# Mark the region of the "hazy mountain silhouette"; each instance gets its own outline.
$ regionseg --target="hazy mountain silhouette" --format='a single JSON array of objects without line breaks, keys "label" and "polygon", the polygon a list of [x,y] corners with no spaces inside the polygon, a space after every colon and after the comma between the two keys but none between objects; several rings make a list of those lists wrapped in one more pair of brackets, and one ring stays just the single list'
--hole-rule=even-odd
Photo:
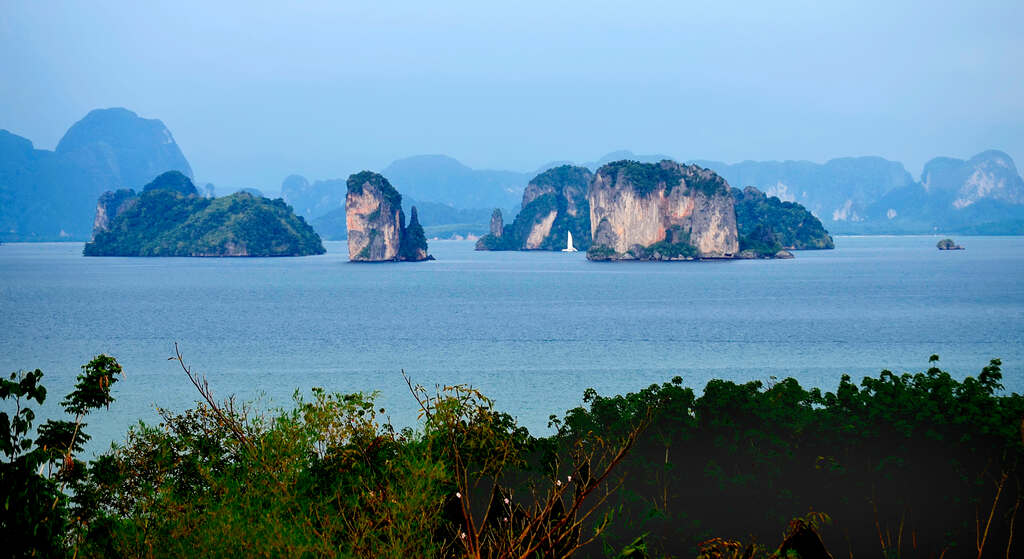
[{"label": "hazy mountain silhouette", "polygon": [[[769,195],[803,204],[834,233],[894,233],[957,232],[1012,233],[1024,230],[1024,184],[1011,158],[1001,151],[987,150],[967,160],[937,157],[926,165],[920,181],[915,181],[901,163],[878,157],[837,158],[822,164],[806,161],[745,161],[732,164],[707,160],[689,160],[720,173],[733,187],[755,186]],[[92,111],[69,129],[53,151],[35,149],[30,140],[0,129],[0,240],[30,240],[89,239],[97,196],[110,189],[139,188],[164,171],[177,170],[190,177],[193,171],[166,126],[157,119],[143,119],[130,110],[117,108]],[[486,233],[491,209],[500,208],[513,220],[525,186],[537,173],[568,162],[555,160],[530,172],[473,169],[446,155],[419,155],[394,161],[381,172],[419,207],[420,218],[429,235]],[[332,224],[325,237],[343,237],[345,179],[310,180],[292,174],[281,185],[282,197],[311,223]],[[582,165],[594,170],[605,163],[625,159],[651,163],[673,157],[661,154],[640,155],[621,149]],[[319,219],[333,213],[335,218]]]},{"label": "hazy mountain silhouette", "polygon": [[0,129],[0,240],[31,240],[86,239],[90,237],[96,198],[107,190],[141,187],[165,171],[178,170],[191,178],[191,168],[166,127],[160,120],[142,118],[127,109],[113,108],[92,111],[69,129],[53,151],[35,149],[31,141]]}]

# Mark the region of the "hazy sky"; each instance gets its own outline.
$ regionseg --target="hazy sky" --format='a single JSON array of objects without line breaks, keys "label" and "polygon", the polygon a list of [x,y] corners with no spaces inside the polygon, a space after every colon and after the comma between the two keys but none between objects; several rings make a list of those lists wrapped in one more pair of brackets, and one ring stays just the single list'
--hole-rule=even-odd
[{"label": "hazy sky", "polygon": [[915,177],[926,160],[937,155],[965,157],[992,147],[1024,159],[1024,1],[945,2],[938,1],[766,2],[601,2],[442,2],[438,1],[306,2],[300,7],[216,2],[90,2],[61,3],[0,0],[0,126],[51,150],[68,126],[94,108],[122,106],[167,123],[200,180],[226,187],[255,186],[275,191],[286,174],[297,172],[312,178],[340,177],[358,168],[380,169],[393,159],[416,154],[444,152],[473,167],[530,170],[550,160],[592,160],[614,149],[667,153],[682,159],[825,159],[850,155],[879,155],[904,162]]}]

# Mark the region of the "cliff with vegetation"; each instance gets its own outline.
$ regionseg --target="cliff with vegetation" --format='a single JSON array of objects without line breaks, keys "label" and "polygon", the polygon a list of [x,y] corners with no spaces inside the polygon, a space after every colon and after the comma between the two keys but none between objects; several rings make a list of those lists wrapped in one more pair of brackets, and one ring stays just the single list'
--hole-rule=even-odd
[{"label": "cliff with vegetation", "polygon": [[733,197],[726,181],[712,171],[693,165],[682,165],[673,161],[664,160],[657,164],[622,161],[605,164],[596,173],[589,192],[590,219],[593,243],[586,256],[592,260],[680,260],[698,258],[732,258],[739,249]]},{"label": "cliff with vegetation", "polygon": [[589,169],[568,165],[562,165],[543,172],[532,179],[524,191],[521,210],[510,226],[502,224],[500,212],[492,216],[491,231],[477,242],[476,250],[560,250],[566,248],[567,236],[571,231],[576,249],[587,249],[590,244],[589,204],[587,196],[593,176]]},{"label": "cliff with vegetation", "polygon": [[734,199],[741,254],[750,251],[761,257],[772,256],[783,250],[831,249],[835,246],[833,240],[823,226],[821,221],[800,204],[781,200],[774,196],[769,196],[755,188],[748,186],[744,190],[732,189]]},{"label": "cliff with vegetation", "polygon": [[308,224],[280,199],[272,200],[241,192],[225,197],[212,199],[200,196],[191,180],[180,172],[172,171],[158,176],[138,194],[128,188],[103,194],[98,201],[95,215],[93,240],[85,245],[83,253],[87,256],[299,256],[325,253],[321,240]]},{"label": "cliff with vegetation", "polygon": [[383,175],[369,171],[352,174],[347,180],[346,221],[350,262],[412,261],[428,260],[426,239],[415,209],[412,209],[412,220],[406,229],[401,195]]}]

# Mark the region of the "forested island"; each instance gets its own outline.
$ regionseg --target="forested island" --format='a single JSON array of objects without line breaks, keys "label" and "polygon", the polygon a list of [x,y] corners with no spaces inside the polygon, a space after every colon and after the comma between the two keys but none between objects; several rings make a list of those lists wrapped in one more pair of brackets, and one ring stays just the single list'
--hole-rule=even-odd
[{"label": "forested island", "polygon": [[85,244],[83,255],[90,256],[296,256],[323,254],[325,250],[317,233],[281,199],[272,200],[244,192],[218,198],[202,197],[188,176],[176,171],[169,171],[158,176],[138,193],[131,189],[124,189],[103,194],[98,201],[92,241]]},{"label": "forested island", "polygon": [[550,419],[555,433],[537,437],[474,388],[463,384],[430,391],[405,378],[422,419],[412,428],[395,427],[371,394],[334,394],[318,388],[280,412],[262,412],[231,400],[215,400],[209,384],[176,353],[182,382],[198,388],[199,404],[189,410],[161,410],[161,423],[133,426],[122,445],[88,462],[80,458],[87,416],[116,405],[110,388],[125,375],[116,359],[102,354],[84,366],[73,391],[61,403],[68,416],[35,426],[32,408],[47,399],[41,371],[14,373],[0,381],[0,398],[18,406],[0,414],[0,489],[5,505],[0,512],[0,535],[10,556],[141,557],[235,557],[242,547],[252,556],[325,557],[642,557],[757,558],[852,556],[1007,557],[1019,554],[1016,521],[1024,496],[1024,447],[1021,434],[1024,396],[1003,392],[998,359],[961,381],[940,369],[933,355],[925,372],[898,374],[886,371],[857,383],[844,375],[832,392],[805,388],[791,378],[764,383],[710,380],[700,395],[677,377],[634,393],[608,397],[587,389],[582,406]]}]

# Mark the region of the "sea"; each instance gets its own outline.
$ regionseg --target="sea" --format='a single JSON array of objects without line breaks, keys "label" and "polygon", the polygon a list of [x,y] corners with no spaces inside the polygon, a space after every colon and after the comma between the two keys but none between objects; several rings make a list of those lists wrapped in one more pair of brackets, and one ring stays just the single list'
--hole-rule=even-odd
[{"label": "sea", "polygon": [[270,411],[291,406],[295,393],[308,396],[313,386],[341,393],[372,393],[394,425],[416,426],[418,409],[402,374],[427,387],[462,384],[475,386],[537,436],[550,433],[549,418],[581,405],[587,387],[606,395],[626,393],[678,377],[699,392],[710,378],[769,383],[791,376],[805,386],[833,390],[844,373],[858,380],[881,371],[915,372],[927,369],[930,355],[939,354],[941,367],[958,378],[976,374],[994,357],[1002,360],[1005,390],[1024,393],[1024,237],[957,237],[966,251],[938,251],[935,236],[836,237],[836,250],[796,252],[796,259],[658,263],[589,263],[582,252],[476,252],[471,241],[432,241],[429,248],[436,261],[413,263],[349,264],[345,242],[328,242],[326,255],[292,258],[86,258],[81,243],[10,243],[0,246],[0,372],[42,369],[49,396],[38,419],[60,416],[59,400],[71,389],[82,365],[101,352],[116,357],[125,373],[113,390],[116,402],[86,418],[90,453],[102,452],[139,422],[159,423],[157,408],[184,412],[200,398],[174,357],[176,344],[191,369],[206,378],[216,398],[234,397]]}]

